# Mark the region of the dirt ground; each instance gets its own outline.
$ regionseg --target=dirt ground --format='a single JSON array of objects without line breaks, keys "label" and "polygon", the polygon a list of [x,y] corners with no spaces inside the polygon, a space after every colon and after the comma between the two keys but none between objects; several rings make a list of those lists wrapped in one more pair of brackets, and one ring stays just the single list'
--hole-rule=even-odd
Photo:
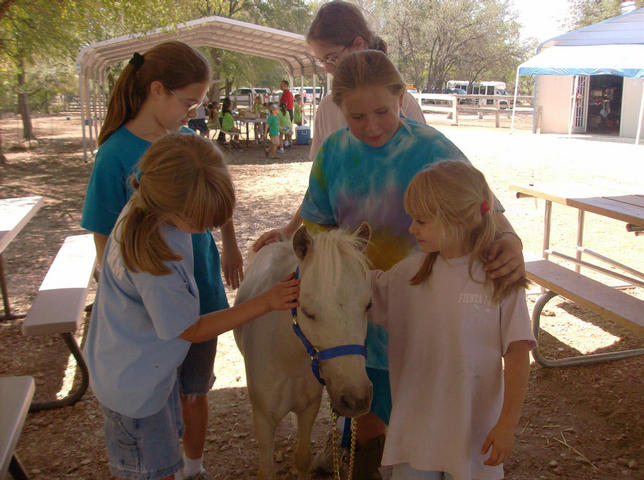
[{"label": "dirt ground", "polygon": [[[514,454],[506,464],[507,479],[521,480],[549,479],[602,480],[644,477],[644,356],[592,366],[548,369],[533,363],[526,405],[518,428]],[[65,236],[82,233],[79,224],[85,189],[93,164],[83,160],[78,116],[60,115],[33,119],[39,142],[26,152],[12,146],[18,142],[20,123],[15,117],[1,119],[0,128],[8,161],[0,167],[0,198],[40,195],[45,199],[44,206],[3,253],[12,311],[26,313],[50,264]],[[517,200],[507,186],[515,182],[569,180],[595,184],[615,183],[642,190],[644,175],[644,147],[616,140],[542,135],[473,126],[449,127],[443,116],[428,116],[428,120],[450,137],[487,176],[513,225],[523,238],[526,250],[537,252],[541,249],[543,203],[525,199]],[[90,390],[74,407],[29,414],[16,450],[32,479],[109,479],[102,435],[102,418]],[[286,222],[303,195],[310,167],[306,147],[296,145],[271,164],[257,147],[227,154],[239,201],[235,221],[239,244],[244,255],[261,232]],[[257,446],[253,436],[243,365],[231,334],[221,335],[215,367],[217,382],[209,394],[210,418],[204,466],[218,479],[254,479],[257,463]],[[24,337],[20,332],[20,320],[0,321],[0,375],[33,375],[36,379],[36,399],[54,398],[80,379],[60,337]],[[644,339],[558,298],[545,311],[540,344],[545,353],[552,356],[644,347]],[[588,245],[639,270],[644,270],[644,238],[627,233],[622,223],[588,214],[585,236]],[[557,249],[572,255],[575,240],[576,212],[556,205],[553,209],[552,245]],[[283,421],[276,436],[279,479],[293,479],[294,422],[289,417]],[[315,450],[320,450],[329,428],[328,410],[324,408],[316,424],[313,441]],[[76,336],[82,343],[87,323]],[[530,310],[538,295],[529,295]]]}]

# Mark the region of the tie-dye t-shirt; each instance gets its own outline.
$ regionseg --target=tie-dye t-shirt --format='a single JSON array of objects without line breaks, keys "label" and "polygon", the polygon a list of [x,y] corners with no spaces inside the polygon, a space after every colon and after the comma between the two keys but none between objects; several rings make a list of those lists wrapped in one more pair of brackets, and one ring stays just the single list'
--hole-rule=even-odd
[{"label": "tie-dye t-shirt", "polygon": [[[373,230],[370,244],[367,249],[367,255],[372,263],[372,268],[386,270],[409,255],[416,247],[415,238],[407,231],[412,221],[404,210],[403,201],[405,190],[414,175],[432,163],[442,160],[453,160],[468,161],[464,154],[442,134],[433,128],[415,121],[402,119],[401,126],[391,140],[381,147],[374,148],[360,141],[346,127],[334,132],[323,143],[312,166],[308,188],[302,204],[301,215],[303,219],[322,225],[336,225],[344,229],[353,230],[363,221],[368,222]],[[368,366],[375,368],[386,368],[386,333],[377,332],[370,328],[367,339],[369,353]]]}]

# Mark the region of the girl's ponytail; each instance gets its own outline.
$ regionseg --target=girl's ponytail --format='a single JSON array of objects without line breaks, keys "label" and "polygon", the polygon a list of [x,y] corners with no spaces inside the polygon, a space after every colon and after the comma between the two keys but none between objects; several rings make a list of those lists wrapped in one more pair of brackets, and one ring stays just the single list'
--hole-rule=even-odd
[{"label": "girl's ponytail", "polygon": [[133,63],[129,63],[122,72],[117,81],[114,87],[109,100],[106,116],[98,137],[98,146],[102,145],[116,130],[128,120],[134,117],[145,99],[140,97],[135,91],[136,75],[136,68]]},{"label": "girl's ponytail", "polygon": [[164,275],[171,272],[164,262],[181,260],[181,257],[171,250],[163,239],[160,231],[161,221],[153,211],[144,207],[139,198],[134,198],[135,192],[130,210],[125,215],[118,224],[120,249],[123,260],[128,270],[135,272],[143,270],[155,275]]}]

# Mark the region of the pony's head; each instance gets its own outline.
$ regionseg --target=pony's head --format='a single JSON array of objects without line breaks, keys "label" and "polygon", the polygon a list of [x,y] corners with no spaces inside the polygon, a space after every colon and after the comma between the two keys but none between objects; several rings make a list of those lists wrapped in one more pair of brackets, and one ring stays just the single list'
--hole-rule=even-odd
[{"label": "pony's head", "polygon": [[[300,262],[300,291],[298,313],[298,322],[303,333],[315,348],[323,350],[343,345],[364,345],[367,331],[367,315],[371,302],[371,291],[369,280],[367,260],[363,253],[371,233],[369,225],[364,222],[353,235],[337,229],[311,236],[304,227],[300,228],[293,237],[293,248]],[[356,416],[368,412],[372,396],[372,385],[366,374],[365,356],[352,354],[322,360],[320,364],[320,376],[324,379],[333,408],[340,414],[346,416]]]}]

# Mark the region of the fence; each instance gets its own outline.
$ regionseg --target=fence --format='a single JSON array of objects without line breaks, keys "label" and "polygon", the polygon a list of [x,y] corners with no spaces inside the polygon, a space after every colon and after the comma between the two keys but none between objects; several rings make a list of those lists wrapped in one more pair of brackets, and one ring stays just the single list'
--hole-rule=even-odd
[{"label": "fence", "polygon": [[[513,96],[503,95],[467,95],[424,93],[411,94],[415,97],[424,113],[446,113],[452,125],[459,126],[459,116],[470,115],[476,115],[480,120],[487,116],[495,116],[495,128],[500,128],[500,118],[504,115],[510,117],[512,113]],[[518,96],[515,115],[525,117],[534,115],[534,96]],[[540,119],[538,118],[533,127],[533,131],[539,130]]]}]

